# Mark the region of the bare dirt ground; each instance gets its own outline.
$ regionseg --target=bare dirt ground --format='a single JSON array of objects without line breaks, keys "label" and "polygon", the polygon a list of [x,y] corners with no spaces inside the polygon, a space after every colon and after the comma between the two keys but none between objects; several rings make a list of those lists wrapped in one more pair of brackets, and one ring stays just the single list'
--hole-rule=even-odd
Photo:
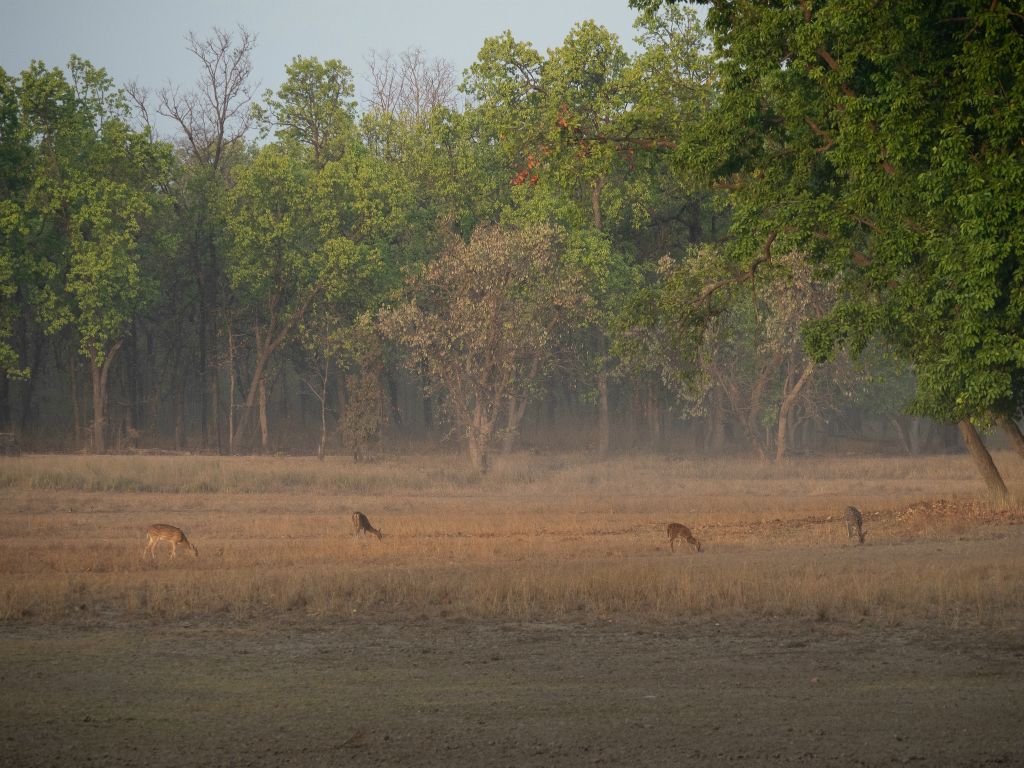
[{"label": "bare dirt ground", "polygon": [[189,621],[175,623],[111,622],[0,625],[0,763],[4,766],[331,766],[364,765],[472,766],[627,765],[884,765],[965,766],[1024,765],[1024,622],[1007,621],[998,629],[926,624],[906,626],[745,619],[653,624],[464,622],[431,618],[415,622],[385,616],[329,623]]}]

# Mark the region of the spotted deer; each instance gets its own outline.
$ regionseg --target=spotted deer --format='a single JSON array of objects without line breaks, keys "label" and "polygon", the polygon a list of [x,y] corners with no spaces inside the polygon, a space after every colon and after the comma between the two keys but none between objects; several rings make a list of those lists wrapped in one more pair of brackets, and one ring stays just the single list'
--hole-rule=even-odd
[{"label": "spotted deer", "polygon": [[852,506],[848,506],[845,511],[843,517],[847,527],[848,538],[852,538],[856,534],[860,544],[864,543],[866,531],[863,527],[862,513],[856,507]]},{"label": "spotted deer", "polygon": [[188,540],[185,534],[180,528],[165,524],[155,524],[148,527],[147,532],[147,543],[144,551],[143,558],[148,553],[155,561],[155,549],[158,542],[163,541],[168,542],[171,546],[171,559],[176,556],[177,545],[181,544],[190,551],[194,558],[198,557],[198,551]]},{"label": "spotted deer", "polygon": [[675,552],[675,544],[678,539],[684,540],[690,544],[697,553],[702,552],[702,545],[700,541],[694,537],[691,531],[687,526],[677,523],[670,523],[667,528],[668,537],[671,550]]},{"label": "spotted deer", "polygon": [[382,533],[378,530],[374,528],[366,516],[360,512],[354,512],[352,515],[353,526],[355,530],[355,535],[366,533],[376,535],[379,540],[382,539]]}]

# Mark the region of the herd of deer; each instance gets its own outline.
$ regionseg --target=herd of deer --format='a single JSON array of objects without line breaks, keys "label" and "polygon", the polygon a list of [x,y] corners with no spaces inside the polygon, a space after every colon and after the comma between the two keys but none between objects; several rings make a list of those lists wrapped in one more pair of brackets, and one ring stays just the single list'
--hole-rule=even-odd
[{"label": "herd of deer", "polygon": [[[149,554],[155,560],[155,546],[162,540],[171,545],[171,558],[175,558],[178,545],[184,546],[194,557],[198,557],[198,551],[180,528],[166,524],[153,524],[147,530],[147,542],[143,555]],[[693,534],[690,528],[680,523],[670,523],[667,528],[668,539],[671,551],[675,551],[676,542],[680,540],[687,542],[698,553],[703,551],[702,544]],[[847,527],[848,538],[852,539],[855,533],[859,543],[863,545],[866,533],[860,511],[855,506],[848,506],[844,512],[843,519]],[[352,519],[355,535],[371,534],[382,540],[383,534],[371,524],[363,512],[353,512]]]}]

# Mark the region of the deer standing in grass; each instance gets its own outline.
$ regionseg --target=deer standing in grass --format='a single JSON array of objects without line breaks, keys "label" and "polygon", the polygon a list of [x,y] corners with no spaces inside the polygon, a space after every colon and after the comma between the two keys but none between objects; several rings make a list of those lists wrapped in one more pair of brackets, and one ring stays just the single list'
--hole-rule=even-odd
[{"label": "deer standing in grass", "polygon": [[859,541],[859,544],[863,544],[866,532],[863,528],[863,524],[861,512],[855,506],[848,506],[845,511],[843,517],[847,527],[848,535],[848,539],[853,537],[855,531]]},{"label": "deer standing in grass", "polygon": [[377,536],[380,541],[382,538],[382,533],[378,530],[374,528],[366,516],[360,512],[355,512],[351,515],[356,536],[363,533],[370,533]]},{"label": "deer standing in grass", "polygon": [[147,530],[147,542],[143,557],[147,552],[155,561],[155,548],[158,542],[165,541],[171,545],[171,558],[176,557],[176,550],[179,543],[189,550],[194,558],[198,557],[198,551],[188,540],[184,532],[179,528],[165,524],[153,524]]},{"label": "deer standing in grass", "polygon": [[683,539],[693,547],[696,552],[702,552],[702,545],[699,540],[695,538],[691,531],[687,526],[677,523],[672,523],[668,525],[667,532],[671,550],[674,552],[675,548],[675,544],[678,539]]}]

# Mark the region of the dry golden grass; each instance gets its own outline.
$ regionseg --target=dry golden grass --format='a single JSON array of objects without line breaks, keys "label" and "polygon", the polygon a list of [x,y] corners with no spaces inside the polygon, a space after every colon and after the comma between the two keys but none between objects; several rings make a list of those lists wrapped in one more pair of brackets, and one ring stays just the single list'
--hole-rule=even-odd
[{"label": "dry golden grass", "polygon": [[[1001,510],[988,505],[966,457],[808,459],[778,467],[745,460],[684,461],[661,458],[621,459],[601,464],[578,455],[512,457],[485,478],[474,477],[455,456],[396,459],[371,465],[293,458],[28,456],[0,459],[0,618],[10,620],[97,614],[113,618],[290,615],[332,617],[366,613],[527,619],[668,618],[738,614],[897,621],[930,618],[994,622],[1024,609],[1024,511],[1018,503]],[[165,522],[183,528],[201,557],[142,559],[146,526]],[[688,524],[705,545],[705,554],[669,551],[665,528],[672,521]],[[840,511],[849,503],[865,512],[866,546],[848,543]],[[386,538],[354,537],[350,514],[363,511]],[[1007,453],[996,460],[1005,467],[1019,460]]]}]

